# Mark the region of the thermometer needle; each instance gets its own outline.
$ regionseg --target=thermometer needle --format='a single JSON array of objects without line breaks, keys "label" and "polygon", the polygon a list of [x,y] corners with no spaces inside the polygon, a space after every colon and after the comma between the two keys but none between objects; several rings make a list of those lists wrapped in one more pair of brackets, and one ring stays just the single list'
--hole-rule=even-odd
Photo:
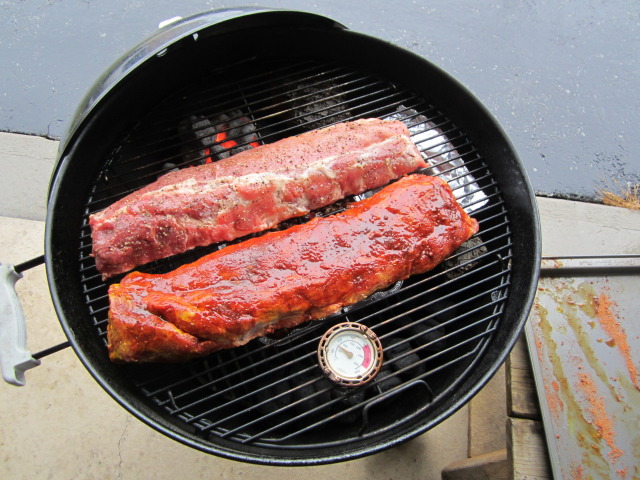
[{"label": "thermometer needle", "polygon": [[353,356],[353,353],[348,350],[342,346],[337,347],[344,352],[350,360]]}]

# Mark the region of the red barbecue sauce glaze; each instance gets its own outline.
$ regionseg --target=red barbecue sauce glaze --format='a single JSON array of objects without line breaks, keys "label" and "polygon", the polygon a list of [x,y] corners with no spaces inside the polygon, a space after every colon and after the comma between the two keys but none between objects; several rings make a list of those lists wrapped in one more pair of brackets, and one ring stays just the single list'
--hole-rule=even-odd
[{"label": "red barbecue sauce glaze", "polygon": [[432,270],[479,230],[477,221],[469,217],[457,203],[449,186],[442,179],[420,175],[410,175],[388,186],[370,198],[353,204],[344,212],[248,240],[225,248],[169,273],[157,275],[134,272],[109,288],[110,306],[107,344],[112,361],[136,362],[153,361],[181,361],[240,345],[281,328],[290,328],[307,321],[322,318],[412,275]]}]

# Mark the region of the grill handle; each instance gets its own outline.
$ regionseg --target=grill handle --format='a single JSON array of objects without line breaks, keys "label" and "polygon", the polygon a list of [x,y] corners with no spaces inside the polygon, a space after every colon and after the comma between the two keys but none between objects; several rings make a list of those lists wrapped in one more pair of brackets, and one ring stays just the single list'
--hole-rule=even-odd
[{"label": "grill handle", "polygon": [[15,288],[17,281],[22,278],[22,272],[44,263],[44,255],[15,266],[8,264],[0,263],[0,366],[4,380],[10,384],[18,386],[25,386],[25,371],[41,364],[39,358],[53,352],[69,346],[68,342],[52,347],[38,354],[32,355],[27,348],[27,339],[26,322],[20,301]]}]

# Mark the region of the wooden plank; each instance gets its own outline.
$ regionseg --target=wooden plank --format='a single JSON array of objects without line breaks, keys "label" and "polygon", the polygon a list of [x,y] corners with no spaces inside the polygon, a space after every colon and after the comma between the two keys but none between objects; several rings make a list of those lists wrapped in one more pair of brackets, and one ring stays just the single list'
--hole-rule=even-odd
[{"label": "wooden plank", "polygon": [[528,419],[509,418],[507,422],[507,463],[509,470],[510,478],[516,480],[540,480],[553,479],[544,433],[542,422]]},{"label": "wooden plank", "polygon": [[541,414],[530,359],[525,337],[522,335],[515,345],[506,362],[507,402],[507,412],[508,416],[512,417],[534,419],[541,419]]},{"label": "wooden plank", "polygon": [[469,446],[468,457],[473,457],[506,448],[506,432],[505,425],[507,414],[506,403],[506,390],[505,369],[503,365],[491,379],[469,403]]},{"label": "wooden plank", "polygon": [[509,476],[509,471],[507,461],[507,453],[506,449],[502,449],[496,451],[455,462],[449,465],[442,470],[441,476],[442,480],[508,480]]}]

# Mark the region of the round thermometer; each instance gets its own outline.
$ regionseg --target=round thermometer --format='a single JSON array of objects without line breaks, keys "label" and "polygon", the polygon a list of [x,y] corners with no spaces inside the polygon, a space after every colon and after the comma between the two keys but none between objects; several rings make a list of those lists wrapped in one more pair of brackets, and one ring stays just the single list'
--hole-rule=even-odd
[{"label": "round thermometer", "polygon": [[365,384],[376,376],[382,366],[383,356],[382,346],[378,338],[373,331],[364,325],[352,322],[347,322],[336,325],[328,330],[321,339],[318,349],[318,360],[323,373],[332,381],[343,386],[359,386]]}]

